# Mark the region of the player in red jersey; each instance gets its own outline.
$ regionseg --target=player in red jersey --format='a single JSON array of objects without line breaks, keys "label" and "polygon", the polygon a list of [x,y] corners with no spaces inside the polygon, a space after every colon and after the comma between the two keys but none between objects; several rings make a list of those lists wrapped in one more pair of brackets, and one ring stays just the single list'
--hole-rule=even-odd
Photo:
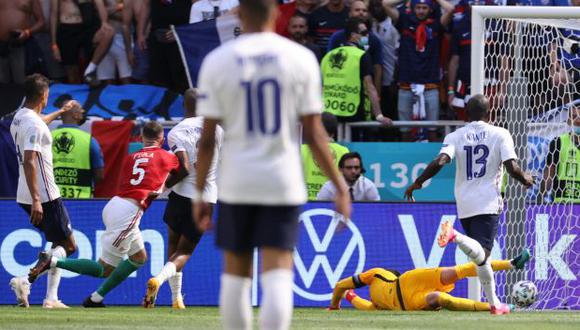
[{"label": "player in red jersey", "polygon": [[[160,148],[163,142],[163,127],[155,122],[149,122],[144,126],[142,133],[143,149],[128,156],[123,164],[120,182],[119,193],[108,202],[103,210],[103,220],[106,229],[101,237],[102,251],[101,256],[98,262],[86,259],[52,258],[47,254],[41,253],[38,263],[30,270],[29,277],[35,278],[46,269],[57,267],[80,274],[103,278],[107,278],[98,289],[83,301],[83,307],[104,307],[103,300],[105,295],[122,282],[132,273],[142,266],[148,260],[139,228],[141,216],[151,203],[164,189],[172,186],[188,174],[180,168],[177,156]],[[129,259],[123,260],[126,255]]]}]

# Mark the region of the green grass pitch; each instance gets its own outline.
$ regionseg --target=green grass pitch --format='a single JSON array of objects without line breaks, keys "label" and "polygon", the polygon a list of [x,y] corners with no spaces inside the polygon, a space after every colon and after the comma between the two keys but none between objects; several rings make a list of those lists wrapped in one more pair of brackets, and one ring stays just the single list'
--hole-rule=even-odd
[{"label": "green grass pitch", "polygon": [[[580,329],[580,312],[553,311],[545,312],[522,312],[504,316],[492,316],[484,312],[384,312],[364,312],[347,309],[330,312],[322,309],[308,308],[297,308],[294,312],[292,329],[425,329],[507,329],[511,330],[520,329],[530,330],[553,329]],[[173,310],[168,307],[158,307],[154,309],[144,309],[140,307],[108,307],[104,309],[84,309],[80,307],[74,307],[68,310],[44,310],[37,306],[26,309],[3,305],[0,309],[0,329],[125,329],[129,330],[140,329],[220,329],[218,308],[212,307],[189,307],[185,310]],[[254,322],[256,322],[258,309],[254,309]]]}]

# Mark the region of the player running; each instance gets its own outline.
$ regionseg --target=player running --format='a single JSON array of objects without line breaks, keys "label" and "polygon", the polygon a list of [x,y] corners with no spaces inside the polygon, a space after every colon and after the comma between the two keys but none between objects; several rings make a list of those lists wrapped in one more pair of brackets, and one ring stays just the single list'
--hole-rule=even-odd
[{"label": "player running", "polygon": [[239,13],[244,34],[212,51],[203,61],[199,77],[198,113],[205,118],[199,145],[196,182],[195,219],[202,229],[210,223],[210,208],[201,193],[205,187],[215,148],[216,127],[220,122],[224,130],[224,138],[218,177],[219,206],[216,236],[217,245],[224,250],[225,267],[222,275],[219,302],[224,329],[248,329],[252,327],[251,282],[254,248],[260,248],[262,271],[261,276],[262,296],[259,325],[263,329],[286,329],[290,326],[293,303],[293,264],[292,255],[298,235],[300,206],[306,202],[307,196],[301,166],[298,123],[302,123],[303,132],[317,162],[337,188],[336,210],[348,218],[350,214],[350,199],[344,180],[338,173],[328,147],[328,137],[322,126],[320,114],[322,108],[320,72],[316,58],[309,50],[274,33],[277,11],[277,0],[240,0]]},{"label": "player running", "polygon": [[[150,205],[153,199],[158,196],[164,186],[169,186],[177,181],[171,177],[179,169],[179,163],[176,156],[162,149],[163,137],[163,127],[155,122],[149,122],[143,126],[141,135],[144,147],[139,151],[128,155],[123,164],[119,190],[119,194],[111,199],[105,206],[102,213],[105,230],[101,238],[102,249],[101,256],[98,262],[87,259],[77,259],[61,258],[42,252],[39,256],[39,262],[30,270],[29,277],[32,281],[41,273],[46,270],[57,268],[65,269],[80,274],[106,279],[98,289],[83,301],[83,307],[105,307],[103,301],[106,294],[120,284],[132,273],[141,267],[148,259],[139,227],[140,220],[144,212]],[[124,260],[125,255],[129,258]]]},{"label": "player running", "polygon": [[[157,276],[150,278],[147,284],[147,291],[142,305],[147,308],[153,308],[159,290],[162,284],[168,279],[172,294],[172,307],[178,309],[185,308],[181,291],[182,283],[182,270],[194,251],[203,234],[194,224],[192,210],[192,200],[195,196],[195,164],[197,160],[197,144],[201,134],[203,123],[203,117],[196,117],[196,101],[197,95],[195,90],[190,89],[185,92],[184,101],[185,119],[168,132],[168,143],[170,148],[177,157],[183,172],[188,173],[184,179],[171,188],[163,220],[167,223],[168,233],[168,253],[169,259]],[[223,133],[222,129],[218,125],[216,133],[216,140],[215,155],[211,164],[204,192],[205,199],[213,205],[217,200],[216,171]]]},{"label": "player running", "polygon": [[[453,267],[420,268],[405,272],[401,276],[397,271],[380,268],[374,268],[360,274],[340,280],[335,286],[329,309],[334,310],[340,309],[340,302],[343,296],[358,310],[395,310],[410,311],[446,309],[454,311],[491,311],[490,303],[481,302],[468,299],[455,297],[449,294],[454,288],[456,282],[467,277],[473,277],[477,276],[476,264],[472,263],[467,263]],[[491,266],[494,271],[516,269],[523,269],[530,258],[529,250],[525,249],[519,256],[511,260],[492,261]],[[352,290],[369,285],[370,301],[360,297]]]},{"label": "player running", "polygon": [[[46,106],[48,101],[49,87],[49,80],[40,74],[34,74],[27,77],[24,82],[25,102],[23,106],[15,115],[11,124],[10,131],[16,147],[16,151],[19,164],[19,175],[16,201],[27,213],[33,226],[40,230],[44,235],[46,240],[52,243],[51,250],[45,254],[62,258],[75,252],[77,247],[72,233],[72,229],[68,213],[61,200],[59,189],[55,182],[53,171],[52,136],[47,124],[73,107],[69,101],[62,109],[45,116],[40,115],[42,111]],[[58,299],[58,289],[61,277],[60,270],[54,269],[48,272],[46,297],[43,302],[43,308],[69,308]],[[15,293],[19,307],[29,307],[30,284],[34,281],[24,277],[13,277],[10,282],[10,286]]]},{"label": "player running", "polygon": [[491,307],[491,314],[507,314],[511,311],[508,306],[500,302],[495,292],[495,284],[492,267],[489,258],[497,231],[498,220],[503,208],[503,202],[501,192],[501,185],[504,165],[509,175],[528,188],[533,185],[533,179],[531,175],[522,171],[518,166],[513,140],[509,132],[505,129],[489,124],[489,100],[480,94],[471,98],[465,107],[470,123],[445,137],[439,156],[429,164],[425,170],[405,192],[405,198],[414,202],[413,191],[421,189],[424,182],[437,174],[443,166],[456,157],[455,194],[458,216],[467,235],[454,231],[453,225],[447,222],[442,224],[438,241],[439,247],[444,247],[450,242],[456,242],[459,247],[477,266],[477,273]]}]

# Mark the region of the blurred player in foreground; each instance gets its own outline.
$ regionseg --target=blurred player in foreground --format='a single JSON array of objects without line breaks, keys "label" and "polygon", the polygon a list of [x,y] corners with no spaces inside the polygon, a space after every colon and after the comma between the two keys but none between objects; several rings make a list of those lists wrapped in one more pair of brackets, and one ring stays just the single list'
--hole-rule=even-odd
[{"label": "blurred player in foreground", "polygon": [[[158,292],[162,284],[168,279],[172,294],[172,307],[178,309],[185,308],[181,291],[182,283],[182,270],[194,251],[203,234],[194,224],[192,210],[192,200],[195,196],[195,166],[197,159],[197,146],[202,131],[203,117],[196,117],[196,105],[197,91],[190,89],[184,93],[184,112],[185,118],[168,133],[168,143],[171,150],[178,158],[182,172],[186,173],[185,178],[171,188],[163,220],[167,223],[168,233],[168,253],[169,259],[157,276],[150,278],[147,284],[147,291],[143,303],[144,308],[150,308],[154,307]],[[217,198],[216,175],[219,151],[224,131],[218,126],[216,132],[216,147],[204,191],[204,195],[209,203],[215,205]]]},{"label": "blurred player in foreground", "polygon": [[161,148],[164,139],[162,126],[155,122],[147,122],[142,130],[143,149],[127,156],[123,165],[119,189],[120,193],[109,201],[104,208],[102,213],[105,231],[101,237],[102,251],[98,262],[87,259],[78,259],[60,258],[41,252],[37,264],[30,270],[29,277],[33,280],[41,273],[47,270],[57,268],[65,269],[80,274],[106,279],[98,289],[83,301],[83,307],[105,307],[103,300],[105,295],[121,283],[132,273],[141,267],[147,261],[147,255],[139,228],[140,220],[144,212],[150,205],[153,199],[159,195],[164,187],[170,187],[178,181],[169,174],[177,173],[179,166],[177,157]]},{"label": "blurred player in foreground", "polygon": [[[380,268],[374,268],[360,274],[340,280],[335,286],[329,309],[334,310],[340,309],[340,302],[343,296],[358,310],[393,310],[412,311],[445,309],[455,311],[490,311],[491,307],[489,303],[481,302],[468,299],[455,297],[449,294],[454,288],[456,282],[467,277],[477,277],[476,265],[472,262],[452,267],[420,268],[405,272],[401,276],[398,271]],[[491,265],[494,271],[516,269],[523,269],[530,258],[529,250],[525,249],[519,256],[511,260],[492,261]],[[369,285],[370,296],[371,302],[356,295],[353,290]]]},{"label": "blurred player in foreground", "polygon": [[[62,203],[60,192],[55,182],[53,168],[52,135],[47,125],[60,115],[72,109],[72,102],[68,102],[59,110],[47,115],[40,115],[47,105],[49,92],[49,82],[47,78],[39,74],[34,74],[27,77],[24,82],[25,104],[17,111],[11,124],[10,131],[15,144],[19,167],[19,175],[16,201],[25,211],[29,215],[30,223],[44,234],[47,241],[52,243],[51,248],[46,254],[58,257],[65,257],[75,252],[77,247],[72,232],[72,228],[67,210]],[[55,269],[48,272],[46,297],[43,302],[43,308],[69,308],[58,299],[58,289],[61,277],[60,270]],[[23,277],[13,277],[10,282],[11,289],[15,292],[19,306],[24,307],[29,307],[28,297],[30,293],[30,286],[34,279]]]},{"label": "blurred player in foreground", "polygon": [[440,153],[406,191],[404,197],[413,202],[413,191],[422,188],[423,183],[438,173],[442,167],[456,157],[455,196],[458,215],[466,235],[453,231],[453,224],[446,222],[442,224],[438,241],[439,247],[444,247],[450,242],[454,242],[477,266],[477,274],[491,307],[491,315],[510,314],[510,307],[500,302],[495,292],[495,282],[492,268],[489,258],[497,232],[499,217],[503,210],[503,201],[501,193],[501,185],[504,165],[510,176],[529,189],[534,183],[531,175],[522,171],[518,165],[512,137],[506,129],[489,124],[489,100],[483,95],[479,94],[472,97],[467,104],[466,110],[470,123],[445,137]]},{"label": "blurred player in foreground", "polygon": [[241,0],[239,10],[244,35],[217,48],[204,59],[199,78],[198,112],[205,120],[199,146],[196,183],[195,218],[201,228],[206,228],[210,222],[211,209],[203,194],[215,148],[216,127],[220,122],[224,130],[224,139],[218,177],[218,193],[219,205],[216,237],[217,245],[224,250],[225,267],[222,276],[219,302],[224,329],[248,329],[252,327],[251,282],[254,248],[259,248],[262,259],[261,285],[263,290],[259,323],[261,329],[286,329],[290,326],[293,304],[293,263],[292,254],[297,240],[300,208],[308,199],[301,169],[298,123],[302,123],[304,136],[317,162],[338,190],[335,201],[337,211],[349,219],[351,206],[345,182],[336,169],[328,147],[328,137],[322,125],[320,115],[322,107],[320,73],[317,60],[311,51],[273,32],[277,14],[277,0]]}]

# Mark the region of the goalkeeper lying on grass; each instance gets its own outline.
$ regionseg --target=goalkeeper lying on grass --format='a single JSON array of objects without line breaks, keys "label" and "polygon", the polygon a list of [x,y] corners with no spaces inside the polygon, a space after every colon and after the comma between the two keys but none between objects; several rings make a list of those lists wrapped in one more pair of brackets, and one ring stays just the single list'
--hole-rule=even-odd
[{"label": "goalkeeper lying on grass", "polygon": [[[341,298],[345,297],[357,310],[404,310],[409,311],[446,309],[456,311],[490,311],[490,304],[486,302],[480,302],[468,299],[455,297],[449,294],[454,288],[456,282],[467,277],[477,277],[476,266],[473,262],[455,266],[456,267],[421,268],[408,271],[401,275],[396,271],[380,268],[374,268],[362,273],[340,280],[335,286],[329,309],[334,310],[340,309]],[[531,257],[529,252],[526,248],[519,256],[511,260],[504,260],[492,261],[493,271],[516,269],[522,269]],[[370,301],[357,296],[353,289],[359,288],[369,285]]]}]

